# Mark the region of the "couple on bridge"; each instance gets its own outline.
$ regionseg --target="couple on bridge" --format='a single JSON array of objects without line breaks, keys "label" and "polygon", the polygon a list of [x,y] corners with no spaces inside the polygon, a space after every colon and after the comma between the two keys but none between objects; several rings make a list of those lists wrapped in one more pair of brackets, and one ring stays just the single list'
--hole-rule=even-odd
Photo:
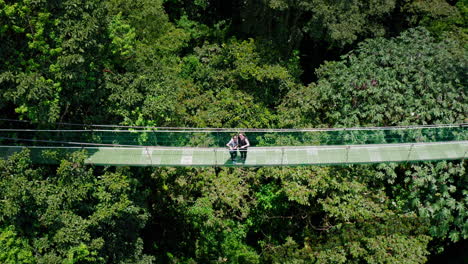
[{"label": "couple on bridge", "polygon": [[226,145],[229,149],[230,157],[231,155],[231,161],[234,162],[237,156],[237,150],[239,150],[241,157],[242,162],[245,162],[247,154],[247,149],[250,145],[250,143],[248,139],[243,133],[239,133],[238,135],[234,135]]}]

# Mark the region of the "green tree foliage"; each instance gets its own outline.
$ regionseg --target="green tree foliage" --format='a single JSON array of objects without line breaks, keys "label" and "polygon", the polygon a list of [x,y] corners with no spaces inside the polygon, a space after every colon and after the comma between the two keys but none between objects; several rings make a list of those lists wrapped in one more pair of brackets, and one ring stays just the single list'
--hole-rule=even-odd
[{"label": "green tree foliage", "polygon": [[[279,207],[280,210],[265,218],[262,224],[267,226],[276,221],[278,226],[271,227],[271,235],[264,240],[267,259],[274,263],[348,263],[373,262],[382,263],[400,261],[404,263],[423,263],[428,252],[425,248],[430,238],[424,233],[427,226],[423,219],[417,217],[413,214],[405,214],[392,206],[387,196],[378,188],[373,187],[371,182],[367,182],[361,175],[340,170],[330,171],[303,169],[292,171],[288,170],[278,173],[266,170],[265,177],[281,178],[282,188],[272,193],[275,197],[287,196],[287,209]],[[263,208],[277,208],[278,204],[286,205],[271,199],[270,205]],[[278,232],[283,227],[288,231]],[[278,234],[283,237],[278,242]],[[339,178],[331,176],[339,174]],[[406,251],[411,248],[411,252]]]},{"label": "green tree foliage", "polygon": [[[464,122],[468,108],[465,89],[467,52],[459,43],[450,39],[438,42],[423,28],[408,30],[399,37],[390,40],[379,38],[366,41],[356,50],[342,57],[341,61],[326,63],[317,70],[320,79],[302,90],[291,90],[291,93],[283,103],[285,125],[315,125],[320,123],[336,126],[402,125],[407,124],[453,123]],[[289,108],[297,114],[298,119],[290,118]]]},{"label": "green tree foliage", "polygon": [[18,106],[15,110],[17,113],[34,121],[53,122],[60,119],[66,114],[73,116],[87,114],[91,111],[96,111],[99,100],[103,95],[98,87],[103,63],[108,56],[103,40],[106,34],[101,34],[103,26],[101,18],[104,14],[99,1],[64,1],[59,3],[30,1],[26,0],[10,4],[0,3],[2,18],[7,27],[1,34],[2,42],[2,64],[6,66],[1,68],[0,75],[0,81],[5,90],[2,100],[13,103]]},{"label": "green tree foliage", "polygon": [[300,3],[301,9],[309,11],[313,17],[304,25],[304,31],[309,34],[315,39],[325,39],[333,45],[342,46],[352,43],[358,39],[364,37],[384,36],[385,32],[385,28],[383,23],[395,6],[395,1],[381,1],[377,0],[361,1],[335,1],[314,0],[310,1],[304,1]]},{"label": "green tree foliage", "polygon": [[19,237],[15,230],[14,226],[9,226],[0,230],[0,259],[1,263],[9,264],[24,263],[35,263],[33,256],[32,250],[28,243],[26,239]]},{"label": "green tree foliage", "polygon": [[191,98],[181,103],[186,107],[187,119],[186,123],[193,126],[232,127],[269,127],[275,119],[271,110],[278,105],[280,97],[291,87],[296,85],[295,67],[297,67],[298,60],[280,61],[271,54],[264,53],[265,47],[256,44],[254,40],[242,41],[231,39],[228,43],[221,45],[214,44],[195,49],[195,54],[185,57],[182,69],[182,75],[192,80],[192,84],[184,88],[183,98]]},{"label": "green tree foliage", "polygon": [[176,98],[175,93],[181,82],[177,77],[179,58],[175,55],[188,40],[190,35],[170,24],[160,2],[146,1],[79,1],[69,0],[57,4],[49,2],[19,1],[13,4],[0,2],[2,25],[0,36],[3,40],[1,46],[2,66],[0,70],[0,82],[4,88],[2,95],[2,105],[14,104],[16,113],[35,122],[53,122],[65,119],[76,119],[89,122],[100,122],[110,120],[132,124],[139,118],[151,119],[160,124],[172,121],[170,116],[175,109],[173,102]]},{"label": "green tree foliage", "polygon": [[[179,0],[68,0],[62,1],[0,0],[0,110],[5,117],[28,119],[46,128],[56,121],[153,126],[222,127],[318,127],[404,125],[466,122],[468,110],[466,87],[466,1],[422,0],[334,0],[267,0],[263,1]],[[424,263],[431,253],[439,252],[448,245],[467,239],[466,161],[429,163],[365,165],[333,168],[325,167],[227,169],[86,167],[81,152],[63,158],[58,166],[34,166],[26,151],[0,161],[0,263],[394,263]],[[262,145],[298,143],[296,138],[288,135],[281,137],[272,136],[257,142]],[[195,145],[212,144],[202,137],[188,139]],[[320,143],[323,138],[318,136],[308,141]],[[148,135],[142,135],[137,142],[145,143]]]},{"label": "green tree foliage", "polygon": [[414,166],[405,172],[404,185],[395,187],[397,195],[396,200],[405,203],[403,207],[416,212],[421,216],[431,220],[430,236],[441,238],[454,242],[468,238],[468,214],[465,209],[468,208],[467,191],[466,187],[468,179],[466,169],[466,162],[455,163],[449,162],[440,162],[433,164],[429,164],[425,166]]},{"label": "green tree foliage", "polygon": [[46,170],[46,168],[36,169],[31,166],[27,151],[13,155],[10,159],[0,161],[0,224],[8,227],[2,231],[2,245],[5,249],[5,261],[24,259],[25,263],[126,263],[130,262],[145,263],[153,259],[142,254],[143,242],[138,235],[148,216],[144,209],[132,202],[132,183],[125,171],[113,172],[106,172],[98,177],[94,175],[92,170],[83,166],[84,155],[75,152],[69,159],[62,161],[56,172]]},{"label": "green tree foliage", "polygon": [[12,3],[0,1],[0,16],[2,27],[0,34],[1,41],[0,52],[2,63],[0,70],[0,82],[2,86],[2,101],[13,101],[17,107],[15,111],[20,114],[26,114],[32,119],[44,118],[53,121],[57,120],[60,110],[59,102],[61,87],[60,82],[55,79],[49,68],[50,61],[56,61],[61,49],[58,35],[50,34],[51,29],[57,21],[53,19],[45,4],[37,3],[33,4],[29,1],[19,1]]},{"label": "green tree foliage", "polygon": [[456,5],[449,4],[448,1],[440,0],[435,0],[413,1],[405,0],[400,8],[405,15],[407,22],[411,27],[418,26],[424,26],[429,30],[439,36],[448,31],[457,33],[464,30],[466,35],[466,1],[457,1]]},{"label": "green tree foliage", "polygon": [[395,7],[395,1],[368,0],[364,1],[341,1],[307,0],[296,1],[282,0],[269,0],[267,1],[246,1],[241,14],[245,22],[242,25],[244,31],[250,32],[273,39],[278,43],[287,43],[284,47],[297,45],[305,35],[316,42],[325,41],[332,47],[343,47],[365,37],[385,36],[386,28],[384,22],[389,20],[390,14]]},{"label": "green tree foliage", "polygon": [[179,109],[175,103],[178,99],[178,94],[185,81],[179,78],[180,67],[178,54],[187,44],[190,39],[190,34],[170,23],[166,14],[162,7],[162,1],[124,1],[106,1],[106,7],[112,18],[109,22],[109,32],[112,42],[114,56],[112,61],[107,67],[104,75],[105,87],[109,94],[105,104],[106,112],[111,113],[119,119],[123,124],[132,125],[178,125],[180,121]]},{"label": "green tree foliage", "polygon": [[[154,200],[152,225],[167,231],[155,243],[155,252],[165,253],[169,261],[188,263],[326,263],[371,262],[382,263],[399,261],[403,263],[423,263],[428,255],[427,246],[430,238],[427,234],[428,222],[410,212],[404,212],[394,206],[381,187],[372,180],[365,180],[368,176],[357,171],[339,169],[317,168],[287,169],[269,168],[271,169],[239,170],[226,169],[221,171],[186,169],[159,169],[153,175],[153,194]],[[177,216],[175,223],[172,216]]]}]

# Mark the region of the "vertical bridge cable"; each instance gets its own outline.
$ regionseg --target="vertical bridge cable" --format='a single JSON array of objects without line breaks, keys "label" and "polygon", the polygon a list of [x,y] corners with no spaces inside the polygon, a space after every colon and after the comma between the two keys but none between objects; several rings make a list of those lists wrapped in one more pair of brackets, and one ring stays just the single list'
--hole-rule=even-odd
[{"label": "vertical bridge cable", "polygon": [[406,159],[406,162],[409,162],[411,153],[414,146],[414,144],[411,144],[410,148],[408,152],[408,155]]},{"label": "vertical bridge cable", "polygon": [[282,150],[281,165],[282,167],[284,164],[284,154],[285,150],[283,146],[281,149]]},{"label": "vertical bridge cable", "polygon": [[147,154],[149,159],[151,163],[151,167],[152,166],[154,165],[152,160],[151,155],[152,153],[149,152],[148,147],[145,148],[146,154]]},{"label": "vertical bridge cable", "polygon": [[349,151],[351,147],[352,146],[347,145],[349,146],[346,146],[346,163],[348,163],[349,155]]},{"label": "vertical bridge cable", "polygon": [[215,162],[215,166],[216,168],[218,164],[217,159],[217,149],[215,148],[213,149],[214,153],[214,157],[215,161],[214,164]]}]

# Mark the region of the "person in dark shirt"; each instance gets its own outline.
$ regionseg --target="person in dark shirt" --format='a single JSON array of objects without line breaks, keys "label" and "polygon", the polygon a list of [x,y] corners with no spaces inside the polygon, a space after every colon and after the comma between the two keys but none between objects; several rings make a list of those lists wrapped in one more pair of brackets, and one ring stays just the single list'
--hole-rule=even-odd
[{"label": "person in dark shirt", "polygon": [[247,156],[247,149],[250,145],[248,138],[242,133],[239,133],[238,139],[239,149],[238,147],[241,157],[242,160],[245,161]]}]

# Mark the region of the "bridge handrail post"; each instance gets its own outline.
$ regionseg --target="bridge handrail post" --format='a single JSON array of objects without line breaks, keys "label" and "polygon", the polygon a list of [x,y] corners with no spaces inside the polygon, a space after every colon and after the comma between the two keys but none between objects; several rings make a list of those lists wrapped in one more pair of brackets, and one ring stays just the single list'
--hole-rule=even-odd
[{"label": "bridge handrail post", "polygon": [[151,156],[149,152],[148,147],[145,147],[146,151],[146,153],[148,156],[151,163],[151,166],[153,166],[153,162]]},{"label": "bridge handrail post", "polygon": [[282,154],[281,159],[281,166],[285,165],[283,164],[284,162],[284,151],[285,153],[284,147],[281,147]]},{"label": "bridge handrail post", "polygon": [[413,145],[412,143],[408,152],[408,157],[407,155],[406,161],[408,162],[413,148],[414,146],[414,142]]},{"label": "bridge handrail post", "polygon": [[214,161],[215,165],[216,168],[218,163],[217,162],[217,148],[215,148],[213,149],[214,153],[214,157],[215,163]]},{"label": "bridge handrail post", "polygon": [[349,151],[351,147],[352,146],[348,145],[346,147],[346,163],[348,163],[349,157]]}]

